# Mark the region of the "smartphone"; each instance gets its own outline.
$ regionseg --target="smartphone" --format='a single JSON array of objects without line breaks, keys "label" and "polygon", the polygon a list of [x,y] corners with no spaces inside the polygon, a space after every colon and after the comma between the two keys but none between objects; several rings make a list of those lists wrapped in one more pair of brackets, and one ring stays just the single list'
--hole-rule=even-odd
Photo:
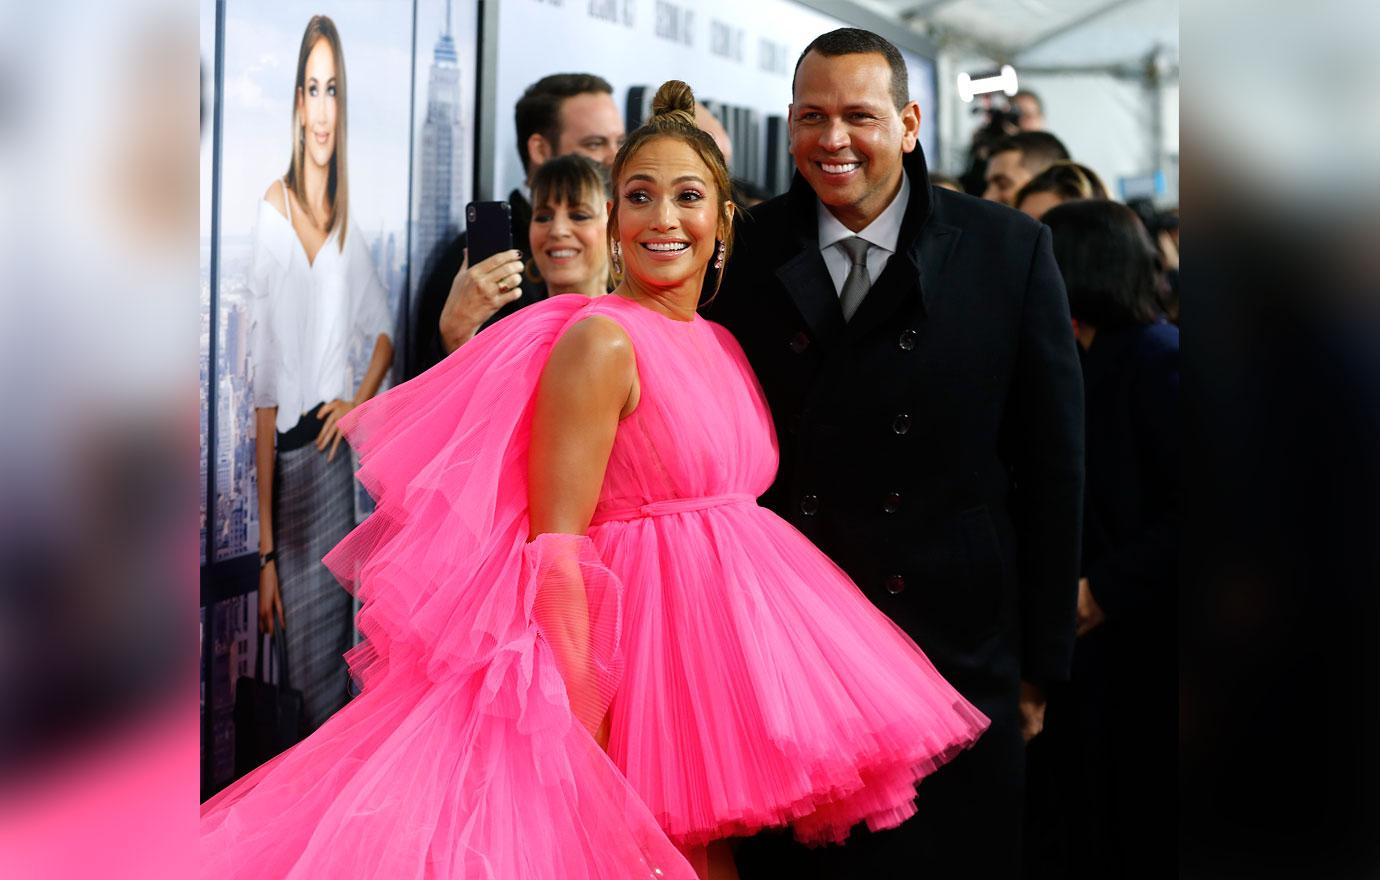
[{"label": "smartphone", "polygon": [[468,263],[471,267],[500,252],[514,249],[510,205],[505,201],[470,202],[466,207]]}]

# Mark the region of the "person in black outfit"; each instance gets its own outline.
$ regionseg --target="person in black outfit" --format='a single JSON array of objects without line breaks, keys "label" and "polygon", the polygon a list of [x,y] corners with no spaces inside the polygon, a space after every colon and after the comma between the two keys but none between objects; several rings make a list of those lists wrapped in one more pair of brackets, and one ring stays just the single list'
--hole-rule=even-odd
[{"label": "person in black outfit", "polygon": [[790,192],[754,208],[735,230],[736,259],[704,313],[733,331],[757,373],[773,414],[780,450],[780,471],[761,501],[798,527],[845,570],[873,602],[914,638],[943,675],[993,722],[978,743],[919,785],[918,814],[894,830],[873,834],[857,828],[845,846],[808,850],[768,833],[740,842],[737,855],[741,878],[1015,877],[1019,872],[1025,741],[1041,729],[1044,688],[1067,677],[1073,646],[1082,498],[1082,382],[1064,288],[1045,227],[1010,208],[932,186],[918,141],[920,108],[909,100],[905,66],[895,46],[871,32],[846,28],[816,38],[798,62],[788,123],[797,171]]},{"label": "person in black outfit", "polygon": [[1159,293],[1164,282],[1157,252],[1133,210],[1114,201],[1094,200],[1065,202],[1045,214],[1076,322],[1086,390],[1086,485],[1083,550],[1078,606],[1078,634],[1071,680],[1051,693],[1044,737],[1032,744],[1028,813],[1028,877],[1166,877],[1175,873],[1173,784],[1176,758],[1177,669],[1171,658],[1175,632],[1180,492],[1179,331],[1160,314]]},{"label": "person in black outfit", "polygon": [[[525,185],[509,194],[514,244],[519,256],[506,251],[470,268],[466,260],[466,235],[462,233],[434,257],[431,271],[419,290],[415,329],[406,370],[410,378],[430,368],[488,324],[546,296],[545,287],[524,273],[523,259],[531,256],[528,234],[532,211]],[[565,73],[546,76],[529,86],[514,108],[518,148],[527,181],[542,163],[559,155],[581,154],[609,168],[624,137],[624,123],[606,79],[588,73]]]}]

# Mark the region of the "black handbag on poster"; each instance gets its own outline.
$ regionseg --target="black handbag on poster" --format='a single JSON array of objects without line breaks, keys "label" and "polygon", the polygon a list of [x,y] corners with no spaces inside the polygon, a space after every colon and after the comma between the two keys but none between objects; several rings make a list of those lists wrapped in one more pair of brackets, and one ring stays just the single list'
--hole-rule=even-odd
[{"label": "black handbag on poster", "polygon": [[[291,689],[288,672],[286,639],[281,634],[275,637],[260,634],[257,647],[255,676],[240,676],[237,683],[234,710],[235,736],[235,773],[238,778],[295,744],[300,739],[303,710],[303,697],[301,691]],[[266,670],[263,642],[266,637],[271,641],[270,659],[278,673],[278,684],[272,684]]]}]

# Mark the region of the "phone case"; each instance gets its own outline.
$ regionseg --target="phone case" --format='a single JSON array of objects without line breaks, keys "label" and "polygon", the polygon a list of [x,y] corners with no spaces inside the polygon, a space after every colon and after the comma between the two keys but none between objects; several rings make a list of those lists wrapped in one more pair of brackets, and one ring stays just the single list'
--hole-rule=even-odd
[{"label": "phone case", "polygon": [[504,250],[510,250],[514,248],[511,221],[511,207],[506,201],[470,202],[466,207],[468,263],[472,266]]}]

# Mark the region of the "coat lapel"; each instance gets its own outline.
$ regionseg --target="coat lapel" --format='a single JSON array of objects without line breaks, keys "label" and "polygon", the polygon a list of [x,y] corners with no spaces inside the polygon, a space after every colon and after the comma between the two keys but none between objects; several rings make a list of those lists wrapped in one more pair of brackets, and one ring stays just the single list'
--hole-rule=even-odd
[{"label": "coat lapel", "polygon": [[924,227],[908,254],[917,274],[922,298],[927,308],[936,292],[941,289],[939,280],[944,266],[956,247],[962,233],[959,227],[943,224],[932,218]]},{"label": "coat lapel", "polygon": [[819,250],[808,247],[777,269],[775,273],[809,327],[813,337],[824,344],[835,339],[844,330],[844,320],[838,297]]},{"label": "coat lapel", "polygon": [[799,251],[776,269],[775,274],[809,327],[813,338],[822,343],[827,343],[837,338],[845,328],[838,296],[818,246],[818,236],[816,198],[812,190],[797,171],[789,195],[791,207],[788,213],[792,220],[792,236]]}]

